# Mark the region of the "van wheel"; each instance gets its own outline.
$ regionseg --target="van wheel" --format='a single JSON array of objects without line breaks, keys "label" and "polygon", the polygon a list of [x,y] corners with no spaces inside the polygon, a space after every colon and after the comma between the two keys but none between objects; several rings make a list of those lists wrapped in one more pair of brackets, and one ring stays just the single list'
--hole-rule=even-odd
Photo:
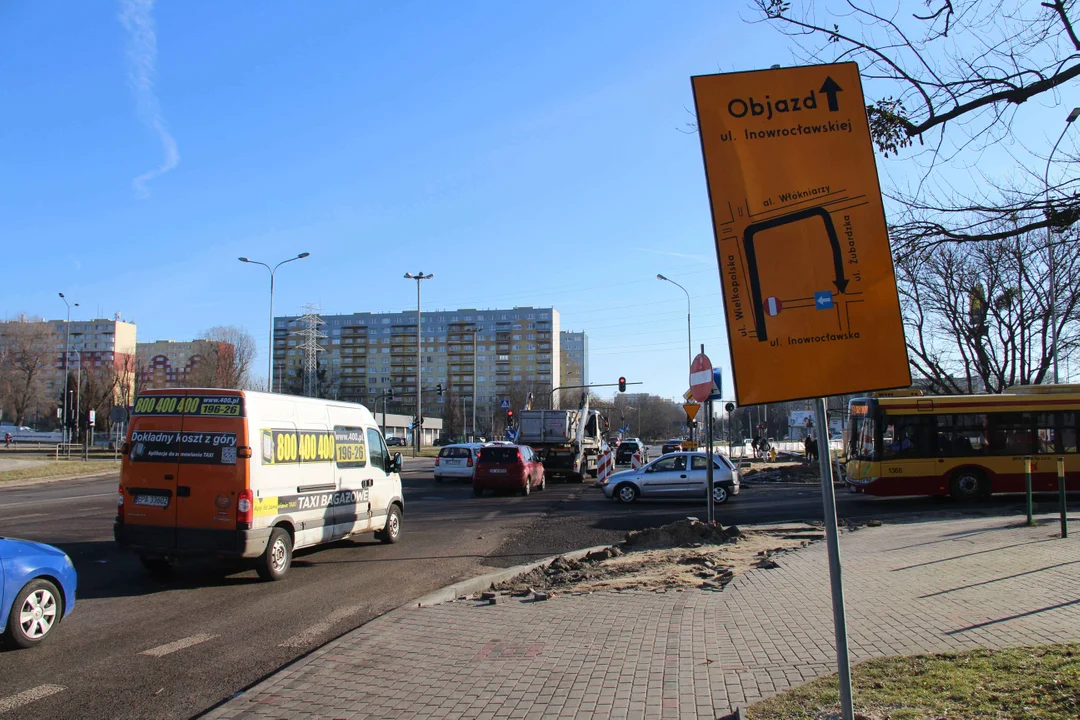
[{"label": "van wheel", "polygon": [[140,555],[140,561],[144,568],[154,577],[162,577],[167,576],[171,573],[172,567],[172,563],[168,558],[145,555]]},{"label": "van wheel", "polygon": [[281,579],[286,573],[291,565],[292,555],[292,541],[287,531],[280,527],[275,527],[272,531],[265,551],[256,562],[256,571],[260,578],[267,581],[275,581]]},{"label": "van wheel", "polygon": [[950,483],[950,494],[955,500],[963,502],[982,499],[990,494],[990,488],[989,481],[978,471],[964,468],[954,475]]},{"label": "van wheel", "polygon": [[377,533],[378,539],[385,544],[392,544],[397,542],[400,536],[402,517],[400,509],[396,505],[392,505],[388,513],[385,527]]}]

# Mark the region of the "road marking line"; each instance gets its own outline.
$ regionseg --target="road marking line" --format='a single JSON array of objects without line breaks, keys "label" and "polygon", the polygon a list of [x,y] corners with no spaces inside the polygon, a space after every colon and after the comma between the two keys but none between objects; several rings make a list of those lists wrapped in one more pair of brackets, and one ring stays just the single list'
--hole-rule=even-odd
[{"label": "road marking line", "polygon": [[161,657],[172,653],[207,641],[219,636],[215,634],[198,634],[140,652],[139,654],[156,657]]},{"label": "road marking line", "polygon": [[289,648],[301,648],[309,645],[332,628],[335,624],[360,611],[364,606],[358,605],[339,609],[329,614],[321,621],[282,642],[278,647]]},{"label": "road marking line", "polygon": [[111,496],[115,498],[117,493],[114,490],[113,492],[58,498],[47,499],[5,504],[5,508],[10,508],[31,505],[39,505],[49,503],[64,502],[91,498]]},{"label": "road marking line", "polygon": [[45,684],[36,687],[6,698],[0,698],[0,714],[9,711],[60,692],[64,691],[66,688],[61,686]]},{"label": "road marking line", "polygon": [[39,517],[46,517],[49,515],[45,513],[32,513],[34,514],[18,515],[19,516],[4,517],[3,520],[8,521],[16,520]]},{"label": "road marking line", "polygon": [[482,521],[489,521],[493,519],[498,516],[500,511],[496,510],[488,513],[482,518]]}]

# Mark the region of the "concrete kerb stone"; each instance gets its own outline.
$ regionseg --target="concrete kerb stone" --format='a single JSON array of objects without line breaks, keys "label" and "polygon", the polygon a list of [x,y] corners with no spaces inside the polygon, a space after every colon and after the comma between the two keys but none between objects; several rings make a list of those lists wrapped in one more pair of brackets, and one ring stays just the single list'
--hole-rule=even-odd
[{"label": "concrete kerb stone", "polygon": [[414,609],[418,607],[426,607],[454,600],[461,596],[484,591],[493,585],[510,580],[538,568],[549,566],[556,558],[563,557],[572,560],[579,560],[591,553],[606,549],[612,545],[601,545],[551,556],[535,562],[515,566],[472,578],[449,585],[399,606],[398,610]]}]

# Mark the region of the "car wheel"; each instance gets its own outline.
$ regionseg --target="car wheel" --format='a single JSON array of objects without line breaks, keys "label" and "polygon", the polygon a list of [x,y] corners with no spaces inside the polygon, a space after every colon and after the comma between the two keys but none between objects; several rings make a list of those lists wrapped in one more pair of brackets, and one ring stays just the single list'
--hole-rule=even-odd
[{"label": "car wheel", "polygon": [[42,579],[35,579],[25,585],[15,598],[8,620],[5,637],[8,642],[20,648],[32,647],[44,641],[62,617],[62,596],[55,585],[50,581]]},{"label": "car wheel", "polygon": [[542,472],[540,483],[538,489],[542,491],[546,490],[546,474]]},{"label": "car wheel", "polygon": [[616,499],[624,503],[634,503],[638,498],[640,493],[636,486],[627,483],[621,485],[616,488],[613,494]]},{"label": "car wheel", "polygon": [[387,516],[386,524],[379,536],[379,540],[385,544],[392,544],[397,542],[400,537],[402,520],[401,511],[397,505],[392,505]]},{"label": "car wheel", "polygon": [[168,558],[145,555],[140,555],[140,561],[143,566],[152,576],[161,577],[169,575],[172,569],[172,563]]},{"label": "car wheel", "polygon": [[286,573],[291,565],[292,555],[292,541],[290,535],[284,528],[276,527],[272,530],[266,549],[256,562],[256,571],[260,578],[267,581],[275,581],[281,579]]},{"label": "car wheel", "polygon": [[714,484],[713,493],[713,500],[714,504],[723,504],[727,502],[729,498],[729,494],[728,490],[724,485]]},{"label": "car wheel", "polygon": [[526,476],[524,486],[521,491],[521,494],[526,497],[530,495],[532,481],[530,476]]},{"label": "car wheel", "polygon": [[990,494],[989,481],[977,470],[965,469],[957,472],[953,477],[950,484],[950,494],[957,501],[965,502],[980,499]]},{"label": "car wheel", "polygon": [[483,492],[483,489],[474,485],[473,488],[473,495],[477,497],[481,496]]}]

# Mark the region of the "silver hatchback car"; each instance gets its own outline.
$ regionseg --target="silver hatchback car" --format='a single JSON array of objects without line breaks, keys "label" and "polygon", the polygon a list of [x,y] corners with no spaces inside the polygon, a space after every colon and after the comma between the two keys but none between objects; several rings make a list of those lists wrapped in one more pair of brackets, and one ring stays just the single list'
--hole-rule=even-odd
[{"label": "silver hatchback car", "polygon": [[708,463],[711,457],[714,469],[714,482],[713,499],[716,504],[726,503],[730,497],[740,493],[740,480],[738,471],[726,456],[719,454],[710,455],[704,452],[677,452],[664,455],[636,470],[630,470],[614,473],[602,487],[606,497],[628,503],[636,501],[639,497],[654,498],[704,498],[706,494]]},{"label": "silver hatchback car", "polygon": [[455,444],[444,446],[436,457],[434,471],[434,480],[441,483],[443,479],[473,480],[476,464],[476,455],[479,449],[485,447],[487,443],[469,443],[467,444]]}]

